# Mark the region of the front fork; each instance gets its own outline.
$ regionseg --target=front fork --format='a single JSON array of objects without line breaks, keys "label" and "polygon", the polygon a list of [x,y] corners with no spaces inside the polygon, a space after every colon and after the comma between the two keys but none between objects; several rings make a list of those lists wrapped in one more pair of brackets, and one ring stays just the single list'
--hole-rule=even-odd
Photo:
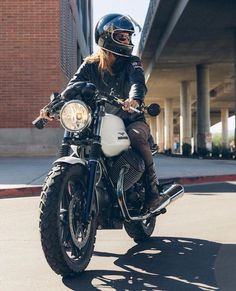
[{"label": "front fork", "polygon": [[91,218],[91,213],[93,201],[93,198],[95,193],[95,189],[96,177],[98,160],[99,160],[101,153],[101,146],[100,142],[93,142],[91,149],[88,165],[89,172],[88,176],[87,193],[87,199],[85,215],[85,222],[89,222],[90,216]]},{"label": "front fork", "polygon": [[101,102],[102,103],[98,104],[98,108],[95,114],[94,134],[94,138],[89,156],[88,167],[89,171],[87,189],[87,199],[85,215],[84,217],[85,223],[88,223],[90,219],[92,210],[93,198],[95,194],[95,185],[96,181],[97,165],[99,160],[101,156],[101,135],[100,137],[102,119],[105,114],[105,107],[103,103]]},{"label": "front fork", "polygon": [[66,130],[65,130],[61,146],[58,153],[58,157],[61,158],[59,157],[69,156],[70,154],[71,145],[71,141],[73,136],[73,133]]}]

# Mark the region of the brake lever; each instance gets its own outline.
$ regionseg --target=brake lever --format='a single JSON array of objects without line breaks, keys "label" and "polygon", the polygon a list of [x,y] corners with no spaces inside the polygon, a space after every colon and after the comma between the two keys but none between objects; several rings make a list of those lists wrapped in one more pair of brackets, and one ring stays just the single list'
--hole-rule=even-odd
[{"label": "brake lever", "polygon": [[52,106],[50,111],[49,112],[53,114],[55,114],[58,109],[60,110],[63,105],[64,105],[65,101],[66,100],[60,100],[60,101],[56,103]]},{"label": "brake lever", "polygon": [[[119,98],[114,96],[115,101],[120,104],[123,105],[124,105],[125,102],[120,99]],[[144,113],[140,110],[131,106],[132,107],[129,107],[132,111],[136,111],[135,112],[140,114]]]}]

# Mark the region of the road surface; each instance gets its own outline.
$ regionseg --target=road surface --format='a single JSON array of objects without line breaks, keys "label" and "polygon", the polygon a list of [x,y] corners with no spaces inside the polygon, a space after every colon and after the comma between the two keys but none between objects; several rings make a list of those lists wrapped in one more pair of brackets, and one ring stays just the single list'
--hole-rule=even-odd
[{"label": "road surface", "polygon": [[154,234],[148,242],[138,245],[130,239],[124,230],[110,230],[98,231],[95,253],[85,273],[79,277],[71,279],[64,279],[54,273],[47,264],[41,249],[38,228],[38,211],[39,197],[0,199],[0,291],[27,291],[50,290],[54,291],[73,290],[89,291],[94,290],[131,290],[135,291],[144,290],[192,291],[197,290],[205,290],[236,291],[236,285],[236,182],[227,183],[187,186],[185,196],[168,207],[167,213],[158,218]]}]

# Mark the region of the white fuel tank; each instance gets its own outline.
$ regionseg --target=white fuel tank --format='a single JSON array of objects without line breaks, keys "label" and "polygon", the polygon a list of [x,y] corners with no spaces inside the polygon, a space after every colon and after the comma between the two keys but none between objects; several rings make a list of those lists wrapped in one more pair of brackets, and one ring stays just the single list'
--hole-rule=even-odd
[{"label": "white fuel tank", "polygon": [[111,114],[107,114],[103,117],[102,121],[101,130],[101,140],[102,150],[105,156],[110,157],[112,157],[118,155],[123,151],[128,149],[130,145],[130,140],[125,130],[125,126],[123,120],[117,116]]}]

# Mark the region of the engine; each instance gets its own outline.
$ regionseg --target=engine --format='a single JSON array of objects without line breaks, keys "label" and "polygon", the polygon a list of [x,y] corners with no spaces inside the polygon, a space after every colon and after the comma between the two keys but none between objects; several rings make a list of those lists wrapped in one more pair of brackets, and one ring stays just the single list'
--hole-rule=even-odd
[{"label": "engine", "polygon": [[124,178],[124,191],[128,190],[128,189],[136,183],[141,177],[144,172],[145,169],[145,165],[143,160],[139,154],[133,150],[129,149],[121,154],[115,161],[112,165],[109,170],[110,177],[114,184],[116,184],[119,178],[121,169],[124,167],[127,169]]}]

